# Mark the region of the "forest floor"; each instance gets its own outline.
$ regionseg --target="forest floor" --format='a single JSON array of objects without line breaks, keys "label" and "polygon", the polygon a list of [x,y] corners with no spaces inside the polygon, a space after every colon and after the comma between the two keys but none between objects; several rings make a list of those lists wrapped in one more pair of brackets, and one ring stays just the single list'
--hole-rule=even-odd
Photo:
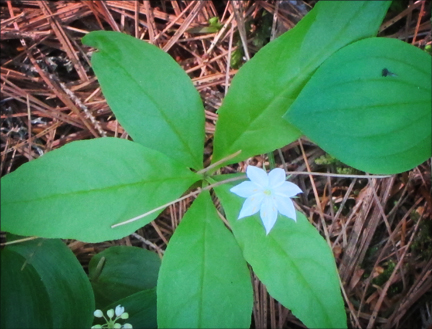
[{"label": "forest floor", "polygon": [[[82,45],[81,38],[90,31],[101,30],[120,31],[154,44],[170,54],[190,76],[205,103],[206,131],[205,163],[209,163],[218,110],[232,78],[246,61],[245,53],[252,56],[270,40],[293,27],[314,6],[316,1],[88,1],[20,1],[0,2],[1,33],[1,176],[11,172],[19,166],[69,142],[105,136],[128,137],[115,119],[103,96],[90,64],[90,48]],[[297,199],[297,204],[323,236],[328,234],[343,285],[343,292],[350,328],[432,328],[432,232],[431,159],[410,171],[382,179],[297,175],[293,180],[305,192]],[[170,207],[149,225],[120,240],[96,244],[66,241],[85,268],[93,255],[112,245],[139,246],[161,254],[193,197]],[[430,1],[397,1],[390,9],[379,31],[379,36],[397,38],[422,49],[431,44]],[[277,166],[284,166],[290,171],[310,171],[326,173],[359,173],[330,157],[321,149],[305,138],[281,148],[274,153]],[[264,286],[256,280],[253,322],[253,328],[301,328],[305,327],[290,312],[268,295]],[[248,164],[270,167],[267,155],[260,155],[224,169],[226,173],[245,170]],[[218,17],[219,21],[208,22],[212,17]]]}]

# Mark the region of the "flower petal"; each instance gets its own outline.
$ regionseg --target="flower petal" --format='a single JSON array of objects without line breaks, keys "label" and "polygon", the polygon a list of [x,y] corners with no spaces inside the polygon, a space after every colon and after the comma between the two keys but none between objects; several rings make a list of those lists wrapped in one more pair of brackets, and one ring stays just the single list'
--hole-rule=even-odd
[{"label": "flower petal", "polygon": [[271,170],[268,175],[269,182],[269,186],[274,189],[282,185],[286,180],[286,175],[284,170],[280,168],[276,168],[272,170]]},{"label": "flower petal", "polygon": [[295,184],[287,181],[285,181],[282,185],[278,187],[273,190],[275,194],[284,197],[292,197],[298,194],[299,193],[303,193],[301,189]]},{"label": "flower petal", "polygon": [[274,197],[277,210],[283,215],[287,217],[296,221],[296,213],[295,208],[293,202],[290,198],[276,195]]},{"label": "flower petal", "polygon": [[250,216],[256,213],[260,210],[262,202],[264,198],[264,194],[262,193],[258,193],[246,199],[243,205],[238,218],[239,219],[249,216]]},{"label": "flower petal", "polygon": [[262,169],[255,166],[248,165],[246,172],[248,178],[254,183],[260,187],[265,188],[267,188],[269,182],[267,173]]},{"label": "flower petal", "polygon": [[123,307],[120,305],[118,305],[115,309],[115,313],[117,317],[121,316],[124,312],[124,307]]},{"label": "flower petal", "polygon": [[259,186],[250,181],[245,181],[240,184],[235,186],[230,189],[231,192],[237,194],[238,196],[246,198],[260,192],[260,190]]},{"label": "flower petal", "polygon": [[277,219],[277,209],[274,202],[273,203],[273,198],[269,197],[265,197],[262,203],[262,205],[260,211],[260,216],[263,223],[266,231],[266,235],[268,235],[270,231],[273,227]]}]

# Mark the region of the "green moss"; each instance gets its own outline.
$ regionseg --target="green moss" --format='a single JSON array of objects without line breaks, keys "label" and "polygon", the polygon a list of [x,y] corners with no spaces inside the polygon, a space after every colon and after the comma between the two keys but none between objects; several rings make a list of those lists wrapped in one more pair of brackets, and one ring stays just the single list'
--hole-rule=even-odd
[{"label": "green moss", "polygon": [[[419,226],[417,234],[414,239],[410,247],[411,252],[418,257],[419,255],[423,259],[428,259],[432,257],[432,221],[429,219],[423,219]],[[417,212],[412,212],[411,217],[414,221],[418,221],[420,217]]]},{"label": "green moss", "polygon": [[344,174],[349,175],[361,173],[359,171],[351,167],[347,166],[332,156],[328,154],[325,154],[314,160],[317,165],[327,166],[330,167],[332,171],[336,171],[339,174]]},{"label": "green moss", "polygon": [[396,267],[396,263],[392,260],[390,260],[385,263],[385,267],[384,272],[372,280],[372,283],[379,286],[383,286],[388,280],[393,272],[395,267]]}]

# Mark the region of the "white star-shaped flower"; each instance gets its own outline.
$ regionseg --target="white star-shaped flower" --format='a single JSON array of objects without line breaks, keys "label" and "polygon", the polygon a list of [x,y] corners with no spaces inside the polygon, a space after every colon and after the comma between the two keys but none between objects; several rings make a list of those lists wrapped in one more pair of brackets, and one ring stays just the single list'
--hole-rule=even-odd
[{"label": "white star-shaped flower", "polygon": [[298,186],[290,182],[286,182],[286,176],[284,170],[279,168],[274,169],[267,174],[263,169],[249,165],[246,170],[246,174],[250,181],[245,181],[229,190],[241,197],[246,198],[239,215],[238,219],[250,216],[260,211],[260,216],[265,228],[267,235],[271,231],[277,219],[278,212],[287,217],[296,221],[296,212],[291,198],[302,192]]}]

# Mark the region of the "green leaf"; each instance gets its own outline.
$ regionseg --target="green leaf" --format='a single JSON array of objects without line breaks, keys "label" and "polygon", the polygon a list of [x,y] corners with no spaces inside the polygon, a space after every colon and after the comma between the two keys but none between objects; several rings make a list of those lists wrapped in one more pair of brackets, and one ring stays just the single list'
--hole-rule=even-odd
[{"label": "green leaf", "polygon": [[47,290],[33,266],[27,266],[22,272],[21,268],[27,259],[7,248],[1,250],[1,313],[2,315],[0,320],[1,328],[52,328],[52,312],[50,308],[50,302]]},{"label": "green leaf", "polygon": [[249,271],[239,248],[232,235],[223,224],[214,207],[209,192],[205,191],[200,194],[186,214],[171,238],[165,254],[162,260],[157,289],[158,301],[158,327],[163,328],[250,328],[253,297],[251,281]]},{"label": "green leaf", "polygon": [[80,264],[69,248],[61,240],[50,240],[38,239],[5,247],[1,252],[1,312],[1,328],[89,328],[93,320],[94,302],[93,291],[86,275]]},{"label": "green leaf", "polygon": [[109,304],[117,302],[122,299],[141,291],[156,287],[158,273],[161,261],[157,254],[141,248],[125,246],[113,246],[99,253],[92,258],[89,264],[89,277],[95,294],[96,304],[96,308],[101,309],[107,308]]},{"label": "green leaf", "polygon": [[281,118],[293,102],[316,69],[333,53],[351,42],[375,35],[391,2],[387,1],[320,1],[295,27],[267,45],[239,70],[233,80],[228,93],[219,111],[219,117],[216,127],[213,163],[242,149],[242,153],[228,162],[234,163],[254,155],[269,152],[286,145],[297,139],[301,134],[299,130]]},{"label": "green leaf", "polygon": [[1,230],[20,235],[33,235],[49,238],[67,238],[90,242],[99,242],[108,240],[119,239],[130,234],[155,218],[160,211],[129,224],[113,228],[112,225],[129,219],[154,209],[177,198],[192,184],[199,179],[199,176],[161,153],[130,141],[116,138],[102,138],[91,140],[79,141],[68,144],[20,167],[12,173],[1,178]]},{"label": "green leaf", "polygon": [[[266,236],[265,230],[258,214],[239,220],[237,218],[244,200],[229,191],[233,184],[226,184],[215,188],[215,192],[220,200],[235,237],[243,252],[244,257],[260,280],[264,283],[270,295],[286,307],[309,328],[347,328],[346,316],[340,290],[337,270],[332,252],[325,241],[308,221],[302,213],[297,212],[297,222],[280,215],[272,231]],[[231,175],[218,176],[216,180],[223,180]]]},{"label": "green leaf", "polygon": [[431,155],[431,57],[426,53],[397,39],[377,38],[369,38],[352,44],[342,49],[329,58],[316,72],[284,117],[299,128],[303,133],[331,155],[357,169],[372,173],[393,174],[409,170],[427,160]]},{"label": "green leaf", "polygon": [[118,32],[96,31],[88,34],[81,40],[84,44],[97,48],[98,52],[93,54],[91,61],[104,95],[111,109],[121,124],[135,141],[145,146],[159,151],[194,169],[199,169],[203,168],[204,126],[204,109],[200,96],[189,77],[171,56],[155,46],[127,35]]}]

